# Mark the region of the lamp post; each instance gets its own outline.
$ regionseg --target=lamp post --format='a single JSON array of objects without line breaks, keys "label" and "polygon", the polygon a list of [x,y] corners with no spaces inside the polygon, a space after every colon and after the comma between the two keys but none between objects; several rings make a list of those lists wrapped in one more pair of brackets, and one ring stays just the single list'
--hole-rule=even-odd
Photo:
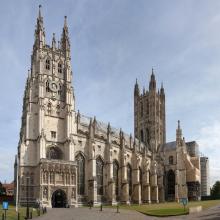
[{"label": "lamp post", "polygon": [[26,208],[26,219],[29,219],[29,181],[30,177],[26,177],[26,203],[27,201]]}]

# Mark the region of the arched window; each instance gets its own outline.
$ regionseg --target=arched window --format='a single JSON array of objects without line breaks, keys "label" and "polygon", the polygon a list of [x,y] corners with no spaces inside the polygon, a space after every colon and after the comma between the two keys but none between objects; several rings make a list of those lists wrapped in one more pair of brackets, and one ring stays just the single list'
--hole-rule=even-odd
[{"label": "arched window", "polygon": [[171,201],[175,199],[175,174],[173,170],[169,170],[167,174],[167,191],[168,201]]},{"label": "arched window", "polygon": [[140,106],[141,105],[140,109],[141,115],[142,118],[143,116],[143,103],[141,102]]},{"label": "arched window", "polygon": [[140,137],[142,142],[144,142],[144,134],[142,129],[140,132]]},{"label": "arched window", "polygon": [[78,187],[77,190],[79,195],[84,195],[85,191],[85,160],[83,156],[81,155],[83,154],[78,154],[76,158],[77,164],[77,183]]},{"label": "arched window", "polygon": [[57,147],[50,147],[47,151],[47,156],[46,154],[47,158],[48,159],[54,159],[61,160],[62,158],[62,151]]},{"label": "arched window", "polygon": [[172,165],[173,163],[173,156],[169,156],[169,164]]},{"label": "arched window", "polygon": [[115,160],[114,159],[113,166],[113,179],[115,183],[115,193],[117,197],[119,194],[119,175],[118,177],[119,173],[119,166],[117,161]]},{"label": "arched window", "polygon": [[96,168],[97,184],[97,194],[99,195],[103,195],[103,167],[104,165],[102,160],[99,156],[96,161]]},{"label": "arched window", "polygon": [[132,169],[130,164],[128,164],[127,167],[127,181],[129,185],[129,196],[133,195],[132,194]]},{"label": "arched window", "polygon": [[142,170],[140,166],[139,169],[139,180],[141,191],[141,196],[142,194],[142,178],[143,180]]},{"label": "arched window", "polygon": [[60,63],[62,62],[58,63],[58,73],[62,73],[62,63]]},{"label": "arched window", "polygon": [[48,59],[46,59],[46,63],[45,68],[48,70],[50,70],[50,60]]},{"label": "arched window", "polygon": [[50,115],[52,111],[52,107],[51,103],[48,103],[47,107],[47,111],[49,115]]},{"label": "arched window", "polygon": [[150,133],[148,127],[146,130],[146,143],[150,144]]},{"label": "arched window", "polygon": [[46,92],[49,92],[50,91],[49,86],[49,81],[46,81]]}]

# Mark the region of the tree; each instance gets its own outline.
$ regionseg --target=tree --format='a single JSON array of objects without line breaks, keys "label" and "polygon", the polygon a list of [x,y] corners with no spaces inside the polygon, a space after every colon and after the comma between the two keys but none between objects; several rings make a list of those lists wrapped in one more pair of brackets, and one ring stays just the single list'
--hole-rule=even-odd
[{"label": "tree", "polygon": [[220,181],[216,181],[211,190],[211,196],[220,196]]},{"label": "tree", "polygon": [[3,195],[7,194],[6,193],[6,191],[1,182],[0,183],[0,196]]}]

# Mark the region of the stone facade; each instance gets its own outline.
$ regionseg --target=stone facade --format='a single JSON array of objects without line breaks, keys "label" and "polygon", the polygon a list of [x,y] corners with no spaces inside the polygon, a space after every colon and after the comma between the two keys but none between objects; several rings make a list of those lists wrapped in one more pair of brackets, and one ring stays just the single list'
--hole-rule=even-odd
[{"label": "stone facade", "polygon": [[200,174],[200,167],[199,156],[189,154],[190,146],[185,143],[179,123],[176,133],[176,142],[166,143],[165,93],[163,86],[157,93],[155,76],[152,69],[151,79],[149,85],[149,91],[144,91],[140,95],[138,83],[136,82],[134,92],[134,136],[125,134],[122,130],[116,129],[109,124],[102,123],[94,118],[87,117],[75,111],[75,100],[72,77],[70,45],[66,16],[61,39],[57,44],[54,34],[51,47],[45,43],[45,33],[41,11],[39,11],[35,33],[35,39],[31,61],[31,69],[28,74],[24,95],[22,121],[18,151],[15,167],[15,171],[18,181],[17,195],[19,204],[25,203],[28,196],[32,203],[40,202],[42,205],[50,207],[76,206],[92,202],[94,206],[102,203],[114,204],[118,201],[122,203],[139,203],[163,202],[167,200],[178,200],[183,197],[188,197],[199,200]]}]

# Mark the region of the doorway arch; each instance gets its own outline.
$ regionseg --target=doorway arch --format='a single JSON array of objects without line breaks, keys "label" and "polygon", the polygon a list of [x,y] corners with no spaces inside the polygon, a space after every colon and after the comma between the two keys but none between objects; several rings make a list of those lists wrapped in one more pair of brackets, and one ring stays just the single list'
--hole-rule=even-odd
[{"label": "doorway arch", "polygon": [[66,194],[63,190],[59,189],[55,191],[52,195],[52,208],[65,208],[67,205],[67,198]]},{"label": "doorway arch", "polygon": [[169,170],[167,174],[167,197],[168,201],[174,201],[175,199],[175,174],[173,170]]}]

